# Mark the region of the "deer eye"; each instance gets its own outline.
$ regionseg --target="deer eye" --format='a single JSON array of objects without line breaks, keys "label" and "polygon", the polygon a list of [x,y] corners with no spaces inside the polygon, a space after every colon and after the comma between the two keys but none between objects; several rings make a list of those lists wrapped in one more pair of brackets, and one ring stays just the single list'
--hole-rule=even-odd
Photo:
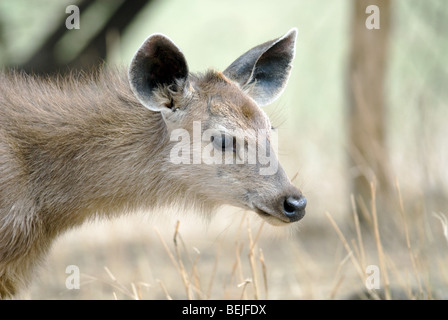
[{"label": "deer eye", "polygon": [[217,134],[210,137],[212,143],[213,143],[214,147],[223,151],[227,151],[231,150],[236,151],[236,139],[232,136],[221,133],[222,134]]}]

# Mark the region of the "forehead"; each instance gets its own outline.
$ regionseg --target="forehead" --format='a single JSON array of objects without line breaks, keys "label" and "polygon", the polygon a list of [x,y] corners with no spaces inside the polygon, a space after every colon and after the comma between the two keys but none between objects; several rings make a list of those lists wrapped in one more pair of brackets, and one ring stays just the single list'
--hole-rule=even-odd
[{"label": "forehead", "polygon": [[210,117],[218,119],[223,122],[226,122],[232,126],[236,126],[242,128],[249,128],[253,129],[270,128],[270,123],[268,118],[264,112],[257,106],[255,102],[240,89],[241,88],[224,76],[221,72],[210,71],[197,79],[195,87],[202,99],[206,99],[207,104],[207,112]]}]

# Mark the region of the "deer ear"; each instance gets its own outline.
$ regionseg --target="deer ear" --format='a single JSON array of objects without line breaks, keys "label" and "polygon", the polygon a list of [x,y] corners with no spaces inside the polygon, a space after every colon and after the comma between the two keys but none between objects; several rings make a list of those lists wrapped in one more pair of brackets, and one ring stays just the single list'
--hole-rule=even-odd
[{"label": "deer ear", "polygon": [[293,28],[282,37],[259,45],[251,49],[242,55],[229,66],[223,73],[229,78],[236,82],[256,101],[259,106],[267,105],[277,99],[283,91],[289,78],[290,72],[292,67],[291,63],[295,55],[295,44],[297,33],[297,29]]},{"label": "deer ear", "polygon": [[[185,90],[189,72],[186,60],[180,49],[168,38],[161,34],[153,34],[146,39],[134,56],[131,62],[128,73],[130,85],[133,92],[140,102],[147,108],[153,111],[168,111],[167,109],[175,110],[169,95]],[[166,101],[171,101],[171,103],[166,103]]]}]

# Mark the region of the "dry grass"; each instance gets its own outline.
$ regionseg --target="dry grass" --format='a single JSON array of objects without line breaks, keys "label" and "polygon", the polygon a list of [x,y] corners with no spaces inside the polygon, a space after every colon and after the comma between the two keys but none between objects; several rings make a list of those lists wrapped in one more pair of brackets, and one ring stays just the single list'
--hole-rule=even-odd
[{"label": "dry grass", "polygon": [[[433,265],[445,265],[448,251],[447,247],[443,245],[441,240],[444,235],[446,239],[446,217],[442,214],[435,215],[442,223],[443,234],[438,230],[433,229],[434,225],[430,226],[417,223],[413,224],[412,236],[406,219],[413,217],[405,212],[402,196],[398,182],[396,182],[396,186],[399,208],[398,213],[401,219],[400,224],[388,233],[388,237],[382,240],[377,211],[374,183],[371,187],[371,216],[368,220],[373,222],[371,226],[373,237],[369,237],[370,245],[369,254],[373,254],[372,244],[375,244],[381,284],[379,290],[371,289],[367,285],[359,292],[354,292],[349,298],[388,299],[438,299],[447,297],[448,291],[446,274],[436,269]],[[352,197],[354,219],[357,241],[353,238],[350,245],[343,233],[329,213],[326,215],[342,243],[359,276],[361,281],[366,281],[369,274],[365,255],[366,250],[364,244],[356,208]],[[388,241],[389,252],[384,251],[382,241]],[[406,248],[401,245],[395,246],[403,242],[404,237]],[[409,258],[402,256],[406,249]],[[412,240],[413,236],[421,238],[416,241]],[[390,217],[386,220],[391,223]],[[418,245],[414,248],[413,242]]]},{"label": "dry grass", "polygon": [[[445,267],[448,261],[447,217],[442,213],[435,213],[429,217],[424,210],[412,212],[406,208],[398,183],[396,183],[397,212],[385,222],[384,215],[378,214],[375,198],[375,186],[372,184],[372,198],[366,212],[371,223],[360,223],[357,206],[352,196],[352,222],[341,227],[331,213],[326,211],[327,225],[309,231],[304,228],[297,233],[288,234],[283,230],[266,225],[250,213],[222,211],[208,226],[195,220],[169,218],[151,229],[149,221],[141,216],[96,224],[81,231],[75,231],[57,244],[45,269],[24,298],[79,299],[366,299],[436,299],[447,298],[448,274]],[[81,285],[79,290],[65,289],[65,267],[71,264],[78,265],[81,271]],[[366,284],[371,264],[379,269],[380,289],[367,289]]]}]

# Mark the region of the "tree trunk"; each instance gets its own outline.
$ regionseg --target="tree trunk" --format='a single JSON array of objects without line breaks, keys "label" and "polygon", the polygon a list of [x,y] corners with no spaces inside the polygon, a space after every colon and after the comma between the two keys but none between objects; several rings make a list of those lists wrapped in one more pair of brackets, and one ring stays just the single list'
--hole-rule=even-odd
[{"label": "tree trunk", "polygon": [[[351,165],[353,174],[352,183],[352,191],[359,204],[364,204],[370,209],[371,193],[371,184],[375,184],[377,204],[381,208],[387,207],[387,196],[391,187],[389,171],[389,160],[385,140],[385,78],[389,30],[390,0],[353,0],[353,7],[352,36],[348,78],[349,100],[349,149]],[[366,27],[366,22],[372,14],[369,10],[366,14],[366,8],[370,5],[376,5],[379,10],[379,29],[370,29]]]}]

